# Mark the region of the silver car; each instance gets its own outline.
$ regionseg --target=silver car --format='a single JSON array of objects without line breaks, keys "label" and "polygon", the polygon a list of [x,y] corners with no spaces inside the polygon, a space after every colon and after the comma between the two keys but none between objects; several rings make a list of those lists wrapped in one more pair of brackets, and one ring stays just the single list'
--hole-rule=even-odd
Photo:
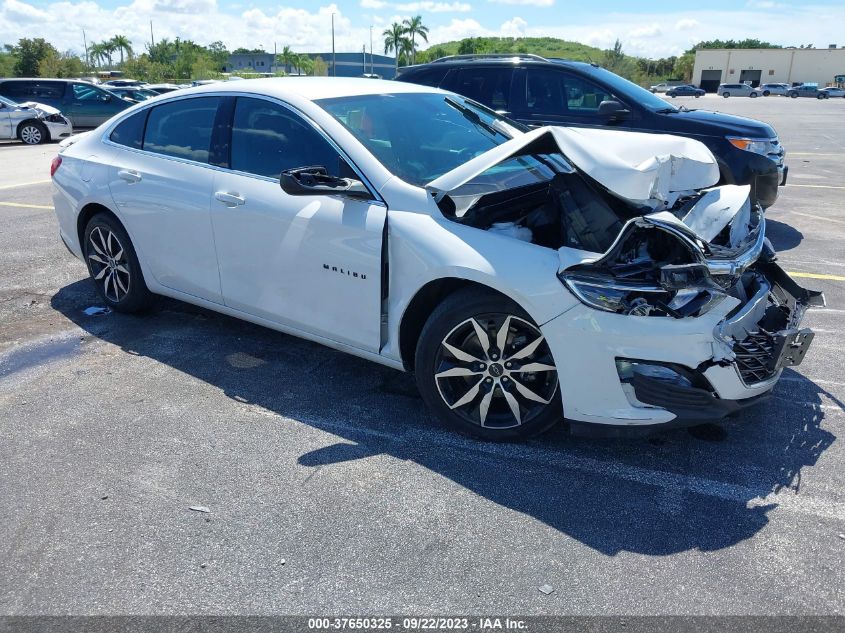
[{"label": "silver car", "polygon": [[785,96],[788,94],[789,84],[783,83],[769,83],[760,85],[759,89],[764,97],[767,97],[771,95],[776,95]]},{"label": "silver car", "polygon": [[718,89],[718,94],[726,98],[733,96],[749,97],[756,98],[760,94],[759,90],[747,84],[741,83],[737,83],[733,84],[721,84]]},{"label": "silver car", "polygon": [[57,141],[71,136],[73,130],[71,123],[59,110],[50,106],[33,102],[19,103],[7,98],[0,96],[0,139],[19,139],[26,144],[34,145],[51,141]]}]

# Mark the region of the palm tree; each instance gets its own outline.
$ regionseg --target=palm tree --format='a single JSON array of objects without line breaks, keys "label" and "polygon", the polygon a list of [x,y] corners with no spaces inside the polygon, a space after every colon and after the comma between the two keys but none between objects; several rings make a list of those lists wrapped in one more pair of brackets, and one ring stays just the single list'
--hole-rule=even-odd
[{"label": "palm tree", "polygon": [[290,73],[292,67],[296,62],[297,58],[297,54],[288,46],[284,46],[284,47],[280,55],[282,61],[285,66],[286,72]]},{"label": "palm tree", "polygon": [[[102,55],[102,59],[107,60],[109,69],[113,64],[113,54],[116,50],[115,46],[111,40],[102,41],[99,45]],[[97,46],[96,44],[91,47]]]},{"label": "palm tree", "polygon": [[124,35],[115,35],[109,42],[120,54],[120,64],[124,64],[124,51],[126,54],[127,58],[131,59],[133,55],[133,51],[130,40]]},{"label": "palm tree", "polygon": [[107,58],[105,50],[103,44],[94,42],[89,48],[88,54],[90,59],[95,67],[101,67],[103,61]]},{"label": "palm tree", "polygon": [[418,34],[427,44],[428,41],[427,36],[429,32],[429,28],[423,25],[421,16],[418,15],[412,18],[403,20],[403,24],[405,32],[410,39],[411,45],[411,64],[415,63],[415,58],[416,48],[415,39]]},{"label": "palm tree", "polygon": [[394,22],[391,26],[383,31],[382,35],[384,38],[384,49],[385,55],[395,50],[395,63],[396,73],[398,74],[399,59],[405,39],[405,29],[401,24]]}]

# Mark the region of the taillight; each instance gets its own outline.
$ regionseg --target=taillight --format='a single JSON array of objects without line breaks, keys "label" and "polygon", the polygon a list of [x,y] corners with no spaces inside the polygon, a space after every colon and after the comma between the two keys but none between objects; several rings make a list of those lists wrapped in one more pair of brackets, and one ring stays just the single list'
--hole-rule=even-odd
[{"label": "taillight", "polygon": [[50,170],[50,174],[51,178],[52,178],[62,163],[62,159],[60,156],[56,156],[51,163]]}]

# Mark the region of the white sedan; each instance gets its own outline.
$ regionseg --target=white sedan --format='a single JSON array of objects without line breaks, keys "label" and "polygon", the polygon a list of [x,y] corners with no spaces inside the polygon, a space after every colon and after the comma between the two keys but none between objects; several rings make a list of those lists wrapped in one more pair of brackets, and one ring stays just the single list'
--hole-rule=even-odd
[{"label": "white sedan", "polygon": [[134,106],[62,150],[51,167],[61,239],[87,266],[103,301],[116,310],[134,312],[149,306],[154,295],[166,295],[314,341],[416,375],[419,390],[436,418],[462,431],[493,440],[536,434],[566,417],[576,429],[651,428],[718,418],[758,401],[774,388],[784,366],[799,364],[813,336],[798,325],[807,306],[823,302],[822,295],[800,288],[778,267],[766,243],[764,215],[749,200],[749,187],[715,186],[720,174],[714,157],[700,142],[671,136],[546,127],[530,131],[461,96],[413,84],[364,79],[283,78],[218,83],[174,93]]},{"label": "white sedan", "polygon": [[24,144],[34,145],[62,139],[72,136],[72,123],[58,110],[50,106],[37,103],[18,103],[10,99],[0,96],[0,139],[20,139]]}]

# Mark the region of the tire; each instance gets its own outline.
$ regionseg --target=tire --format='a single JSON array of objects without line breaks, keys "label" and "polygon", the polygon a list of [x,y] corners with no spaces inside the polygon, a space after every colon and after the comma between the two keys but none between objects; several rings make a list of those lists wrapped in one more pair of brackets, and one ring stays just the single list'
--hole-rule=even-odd
[{"label": "tire", "polygon": [[696,99],[701,97],[703,95],[699,94],[696,94],[695,97]]},{"label": "tire", "polygon": [[797,98],[798,96],[797,92],[790,92],[789,95],[790,98]]},{"label": "tire", "polygon": [[49,132],[46,127],[38,121],[26,121],[18,128],[18,138],[24,143],[28,145],[36,145],[45,143],[50,140]]},{"label": "tire", "polygon": [[758,95],[759,94],[755,92],[751,92],[749,96],[751,98],[756,98]]},{"label": "tire", "polygon": [[762,92],[763,96],[766,97],[770,96],[771,92],[767,90]]},{"label": "tire", "polygon": [[722,96],[725,98],[729,98],[730,97],[730,93],[726,91],[727,92],[724,92]]},{"label": "tire", "polygon": [[101,298],[111,308],[119,312],[132,313],[147,309],[152,305],[154,296],[147,288],[136,253],[127,233],[120,223],[111,214],[97,213],[88,223],[84,232],[83,250],[90,275]]},{"label": "tire", "polygon": [[824,99],[824,95],[820,93],[821,94],[817,95],[817,99],[821,100]]},{"label": "tire", "polygon": [[[438,421],[463,434],[490,441],[507,441],[532,437],[545,431],[563,419],[557,372],[548,346],[539,329],[526,312],[510,299],[483,289],[471,289],[450,294],[431,314],[422,331],[416,348],[415,367],[416,382],[424,401]],[[504,350],[498,349],[499,336],[504,336]],[[516,370],[531,365],[536,370],[528,372]],[[486,351],[482,336],[487,338]]]}]

